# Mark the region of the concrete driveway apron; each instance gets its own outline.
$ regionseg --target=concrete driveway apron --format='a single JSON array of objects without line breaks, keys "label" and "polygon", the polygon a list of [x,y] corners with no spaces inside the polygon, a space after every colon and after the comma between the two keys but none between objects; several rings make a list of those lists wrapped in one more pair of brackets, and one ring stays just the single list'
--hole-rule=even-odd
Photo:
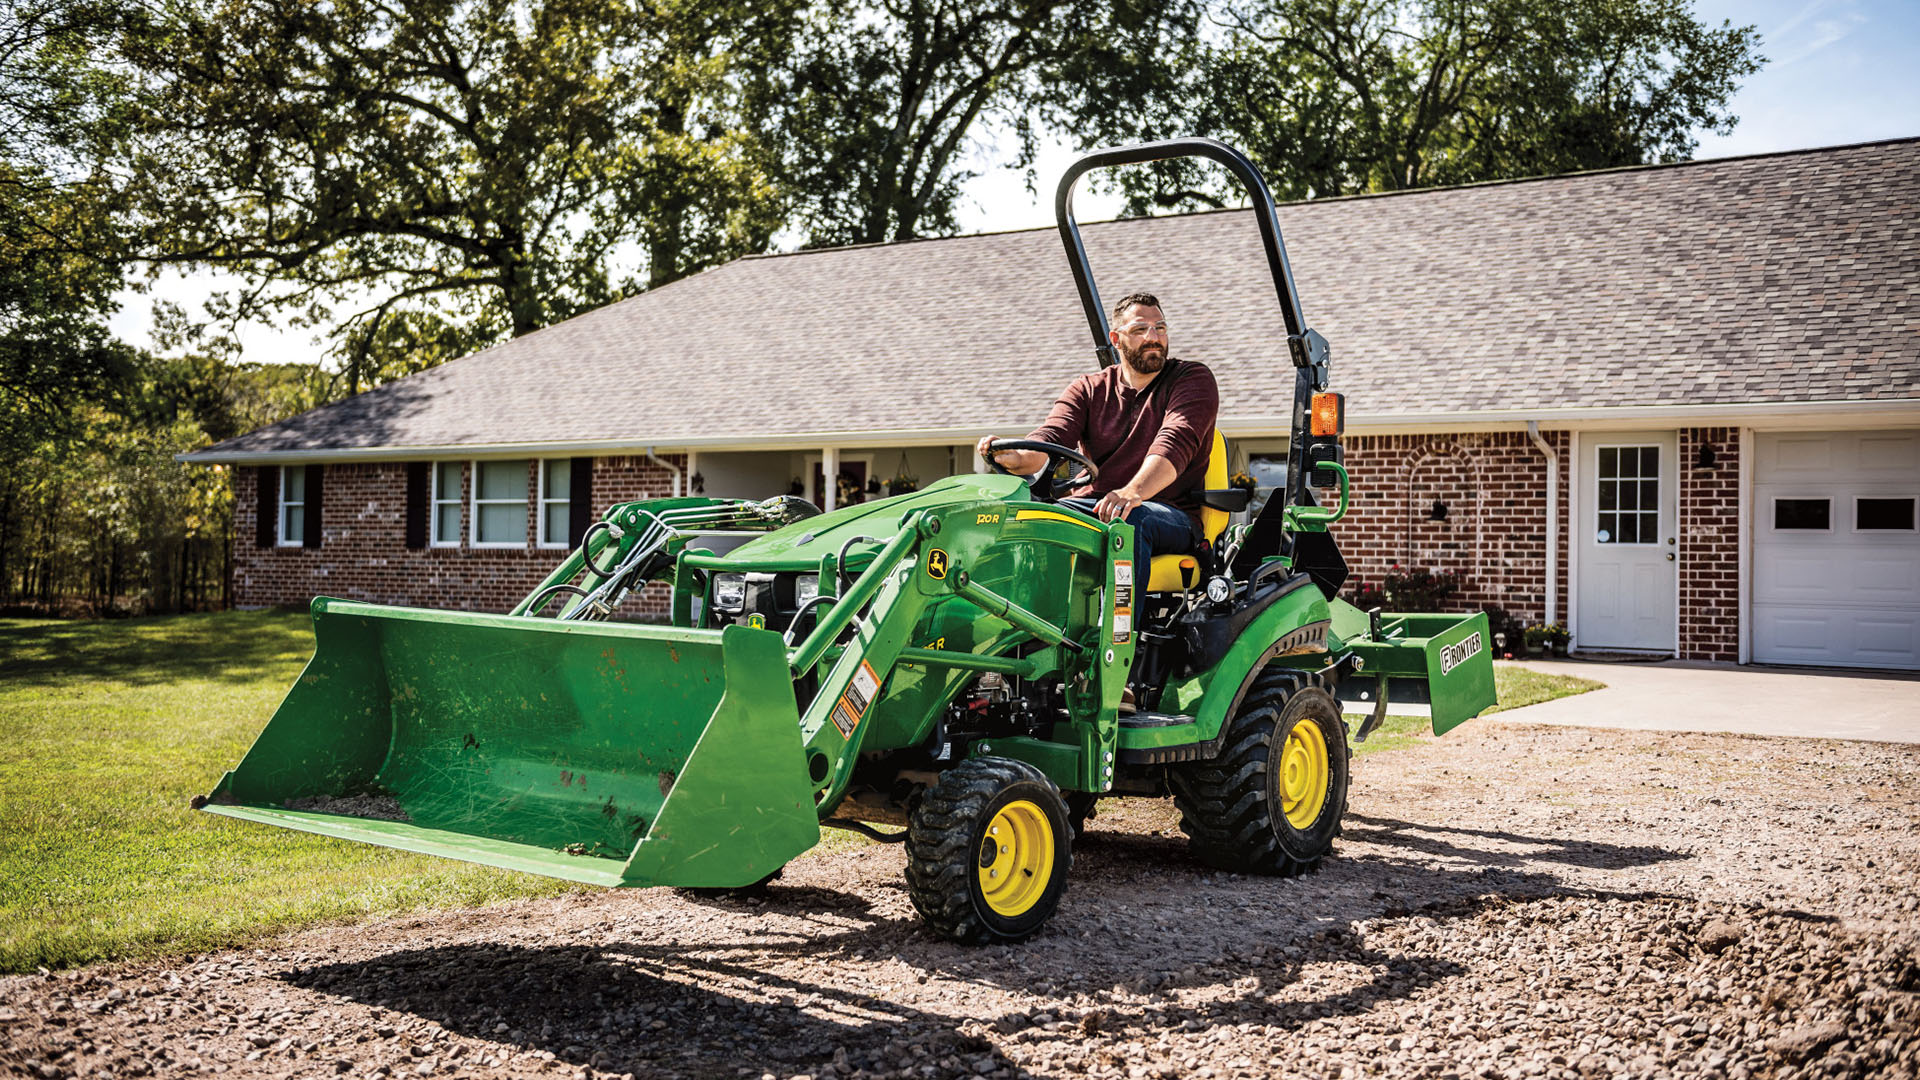
[{"label": "concrete driveway apron", "polygon": [[1491,715],[1492,721],[1649,730],[1733,733],[1912,743],[1920,743],[1920,675],[1676,661],[1646,662],[1597,662],[1570,660],[1515,663],[1532,670],[1605,682],[1607,688]]}]

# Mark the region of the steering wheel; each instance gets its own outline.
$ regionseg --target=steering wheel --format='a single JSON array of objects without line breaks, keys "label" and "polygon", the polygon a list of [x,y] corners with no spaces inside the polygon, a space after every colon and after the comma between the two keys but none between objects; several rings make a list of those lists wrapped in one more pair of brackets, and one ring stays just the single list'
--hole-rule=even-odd
[{"label": "steering wheel", "polygon": [[1047,455],[1047,464],[1030,484],[1030,494],[1038,501],[1056,501],[1054,490],[1056,480],[1055,473],[1064,461],[1079,467],[1058,480],[1067,489],[1095,482],[1098,476],[1098,468],[1090,458],[1079,450],[1048,442],[1024,439],[1001,439],[990,442],[988,461],[993,471],[1005,475],[1016,475],[1000,465],[993,455],[1001,451],[1016,450],[1041,452]]}]

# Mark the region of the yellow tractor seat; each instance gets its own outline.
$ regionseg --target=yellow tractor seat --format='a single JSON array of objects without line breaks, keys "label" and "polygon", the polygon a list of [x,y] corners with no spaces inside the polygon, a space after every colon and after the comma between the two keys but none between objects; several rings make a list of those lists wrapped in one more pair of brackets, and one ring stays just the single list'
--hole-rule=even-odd
[{"label": "yellow tractor seat", "polygon": [[[1216,543],[1228,524],[1231,510],[1245,508],[1248,493],[1229,488],[1228,451],[1224,437],[1216,427],[1213,433],[1209,457],[1203,480],[1204,488],[1200,522],[1203,534],[1210,545]],[[1200,565],[1198,558],[1191,554],[1163,554],[1152,557],[1145,592],[1177,592],[1187,590],[1199,585]]]}]

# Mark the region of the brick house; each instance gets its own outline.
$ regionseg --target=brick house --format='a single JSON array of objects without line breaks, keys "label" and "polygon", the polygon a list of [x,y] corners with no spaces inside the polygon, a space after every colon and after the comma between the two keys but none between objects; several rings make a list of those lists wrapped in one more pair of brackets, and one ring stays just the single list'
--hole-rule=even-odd
[{"label": "brick house", "polygon": [[[1278,214],[1308,322],[1333,342],[1333,387],[1346,393],[1355,511],[1337,532],[1359,581],[1376,582],[1395,565],[1458,573],[1461,606],[1498,605],[1524,621],[1565,621],[1578,647],[1718,660],[1920,669],[1920,139],[1287,205]],[[1024,434],[1069,379],[1094,363],[1056,233],[1046,229],[746,258],[187,456],[232,467],[240,514],[233,599],[242,606],[299,602],[317,594],[426,606],[503,610],[529,591],[594,515],[620,500],[688,491],[757,498],[796,490],[825,505],[866,496],[900,472],[926,481],[974,466],[970,446],[980,433]],[[1165,300],[1176,355],[1210,364],[1222,385],[1221,425],[1243,466],[1270,481],[1285,449],[1292,379],[1253,223],[1243,210],[1087,225],[1083,236],[1106,294],[1149,288]]]}]

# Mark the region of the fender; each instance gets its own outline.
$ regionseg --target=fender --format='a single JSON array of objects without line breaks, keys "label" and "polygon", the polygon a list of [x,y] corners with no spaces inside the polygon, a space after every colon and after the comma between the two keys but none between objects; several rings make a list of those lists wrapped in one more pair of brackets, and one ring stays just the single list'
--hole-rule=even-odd
[{"label": "fender", "polygon": [[[1193,677],[1170,684],[1163,695],[1157,717],[1163,722],[1152,727],[1131,727],[1122,722],[1122,762],[1145,766],[1208,758],[1225,725],[1266,664],[1278,660],[1310,671],[1325,667],[1334,660],[1327,642],[1332,616],[1329,603],[1318,588],[1293,588],[1254,619],[1215,665]],[[1167,723],[1182,716],[1192,717],[1188,723]]]}]

